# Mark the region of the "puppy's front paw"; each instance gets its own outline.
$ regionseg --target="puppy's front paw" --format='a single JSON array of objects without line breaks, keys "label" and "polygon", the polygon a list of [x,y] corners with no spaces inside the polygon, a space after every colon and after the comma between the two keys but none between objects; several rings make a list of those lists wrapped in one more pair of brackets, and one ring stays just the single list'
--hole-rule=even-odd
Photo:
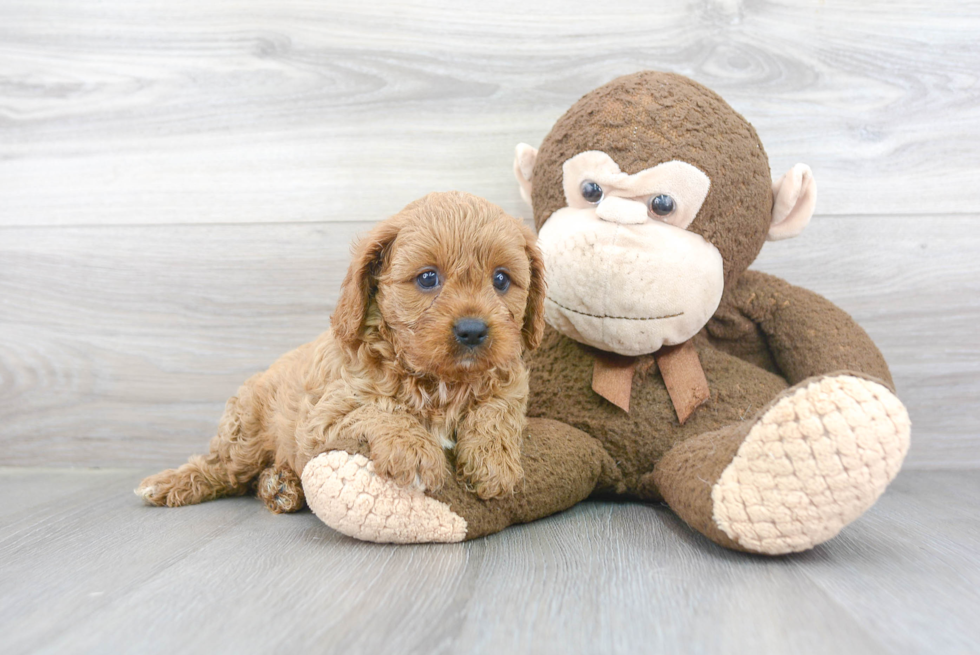
[{"label": "puppy's front paw", "polygon": [[375,440],[371,447],[371,458],[379,475],[390,480],[403,487],[415,485],[429,491],[437,490],[443,485],[446,476],[447,462],[442,448],[426,435],[398,435],[400,436]]},{"label": "puppy's front paw", "polygon": [[518,457],[501,448],[496,448],[486,452],[461,450],[458,454],[458,472],[462,478],[469,482],[478,496],[484,500],[502,497],[513,493],[517,485],[523,478],[523,470]]}]

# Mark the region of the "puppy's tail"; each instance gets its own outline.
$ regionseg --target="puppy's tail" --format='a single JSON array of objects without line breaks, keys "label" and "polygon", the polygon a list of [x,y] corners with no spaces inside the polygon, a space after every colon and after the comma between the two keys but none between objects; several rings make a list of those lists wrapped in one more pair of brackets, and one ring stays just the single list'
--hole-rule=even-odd
[{"label": "puppy's tail", "polygon": [[147,504],[174,507],[204,502],[225,496],[242,495],[248,491],[251,483],[271,461],[272,455],[254,432],[243,425],[243,409],[247,408],[252,389],[249,381],[239,390],[239,395],[229,399],[216,436],[210,441],[210,452],[205,455],[194,455],[182,466],[164,471],[148,477],[142,481],[135,491]]}]

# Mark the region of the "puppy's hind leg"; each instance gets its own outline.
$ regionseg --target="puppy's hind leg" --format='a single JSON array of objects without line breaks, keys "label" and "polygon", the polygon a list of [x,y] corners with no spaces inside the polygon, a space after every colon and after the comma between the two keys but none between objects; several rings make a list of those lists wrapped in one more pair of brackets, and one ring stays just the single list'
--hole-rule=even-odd
[{"label": "puppy's hind leg", "polygon": [[280,466],[271,466],[261,472],[257,481],[256,494],[266,505],[268,509],[274,513],[291,513],[301,510],[306,506],[304,493],[300,479],[291,468]]},{"label": "puppy's hind leg", "polygon": [[238,396],[229,399],[216,436],[211,439],[209,454],[191,456],[187,463],[175,469],[170,469],[145,478],[135,491],[147,504],[174,507],[204,502],[225,496],[241,495],[247,492],[250,484],[271,461],[272,455],[254,432],[245,427],[242,414],[252,393],[248,381],[240,390]]}]

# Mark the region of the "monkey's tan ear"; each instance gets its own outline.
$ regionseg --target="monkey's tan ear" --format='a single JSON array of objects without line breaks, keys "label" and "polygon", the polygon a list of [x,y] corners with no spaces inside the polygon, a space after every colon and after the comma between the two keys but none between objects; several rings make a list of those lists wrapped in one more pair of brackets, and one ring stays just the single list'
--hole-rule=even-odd
[{"label": "monkey's tan ear", "polygon": [[385,260],[401,226],[401,221],[391,218],[377,225],[362,239],[355,245],[351,263],[341,287],[341,294],[330,321],[335,337],[345,345],[352,346],[359,340],[361,329],[365,320],[368,305],[376,289],[378,276],[384,267]]},{"label": "monkey's tan ear", "polygon": [[545,326],[545,316],[544,305],[546,294],[546,284],[544,260],[536,242],[537,237],[531,230],[522,224],[522,228],[525,232],[526,250],[530,266],[530,280],[522,330],[522,340],[526,350],[533,350],[539,345],[543,337]]},{"label": "monkey's tan ear", "polygon": [[538,151],[534,148],[524,143],[519,143],[515,149],[515,158],[513,167],[515,176],[519,184],[521,197],[530,207],[531,203],[531,192],[532,188],[531,181],[532,174]]},{"label": "monkey's tan ear", "polygon": [[774,181],[772,186],[774,201],[772,212],[772,218],[767,239],[773,241],[794,237],[801,233],[810,221],[814,211],[817,192],[816,183],[811,170],[807,165],[801,163],[796,165],[780,178]]}]

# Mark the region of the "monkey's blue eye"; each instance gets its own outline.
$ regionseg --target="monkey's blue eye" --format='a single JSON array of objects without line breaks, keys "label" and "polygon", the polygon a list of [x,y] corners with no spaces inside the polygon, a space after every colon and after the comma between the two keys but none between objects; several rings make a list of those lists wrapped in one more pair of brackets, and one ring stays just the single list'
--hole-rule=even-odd
[{"label": "monkey's blue eye", "polygon": [[430,290],[435,288],[439,283],[439,276],[437,271],[429,269],[422,272],[416,278],[417,285],[424,290]]},{"label": "monkey's blue eye", "polygon": [[663,194],[650,198],[649,205],[649,209],[651,213],[661,217],[671,214],[675,208],[675,202],[670,196]]},{"label": "monkey's blue eye", "polygon": [[598,203],[603,197],[603,190],[598,184],[590,180],[586,180],[582,184],[580,188],[583,198],[588,202],[594,204]]},{"label": "monkey's blue eye", "polygon": [[494,288],[501,292],[505,292],[509,288],[511,281],[507,273],[501,270],[497,270],[493,275],[492,280]]}]

